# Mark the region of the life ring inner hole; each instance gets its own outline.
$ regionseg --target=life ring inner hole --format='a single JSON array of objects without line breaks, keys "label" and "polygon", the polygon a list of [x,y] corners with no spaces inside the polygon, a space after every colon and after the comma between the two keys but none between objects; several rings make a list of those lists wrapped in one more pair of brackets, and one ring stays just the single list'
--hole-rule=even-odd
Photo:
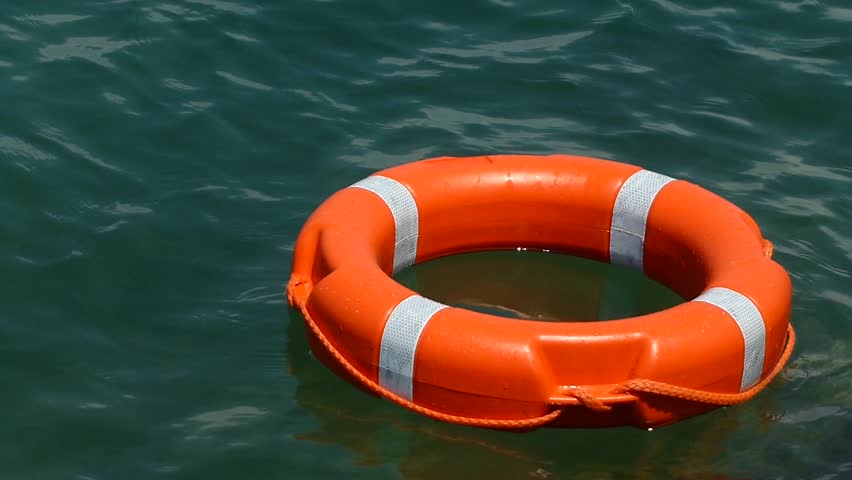
[{"label": "life ring inner hole", "polygon": [[427,261],[405,269],[394,275],[396,281],[426,297],[445,304],[508,318],[548,321],[588,321],[611,320],[642,315],[666,309],[685,301],[677,293],[637,271],[622,266],[609,264],[576,256],[539,250],[516,249],[512,250],[490,250],[446,256]]}]

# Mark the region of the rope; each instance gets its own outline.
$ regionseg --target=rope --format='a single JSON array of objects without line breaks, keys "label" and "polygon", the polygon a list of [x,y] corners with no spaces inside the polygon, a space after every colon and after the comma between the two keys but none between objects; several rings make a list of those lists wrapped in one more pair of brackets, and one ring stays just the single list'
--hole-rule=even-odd
[{"label": "rope", "polygon": [[772,242],[768,240],[764,239],[762,242],[762,246],[764,255],[768,258],[771,258],[773,254],[774,250],[774,246]]},{"label": "rope", "polygon": [[622,383],[616,388],[616,392],[641,392],[655,394],[692,401],[717,405],[734,405],[751,399],[766,387],[777,375],[782,370],[789,359],[795,346],[796,338],[795,332],[791,324],[788,324],[788,339],[787,344],[779,360],[775,365],[772,371],[762,380],[744,392],[734,394],[709,392],[683,387],[646,379],[633,379]]},{"label": "rope", "polygon": [[574,386],[570,387],[563,387],[563,392],[575,398],[583,405],[594,411],[603,412],[611,410],[611,406],[607,405],[597,397],[587,391],[583,388],[578,386]]},{"label": "rope", "polygon": [[[327,351],[344,370],[370,391],[383,398],[419,414],[435,420],[467,426],[507,430],[529,430],[544,426],[552,422],[560,416],[562,407],[553,410],[541,416],[525,419],[485,419],[447,414],[419,405],[388,390],[362,373],[344,357],[324,334],[307,310],[306,305],[296,302],[292,290],[288,288],[288,296],[293,304],[297,304],[306,324]],[[791,356],[796,341],[795,332],[792,325],[788,325],[788,340],[784,352],[770,373],[766,377],[746,391],[734,394],[708,392],[646,379],[634,379],[625,381],[614,388],[613,393],[640,392],[648,393],[715,405],[732,405],[751,399],[767,386],[783,368]],[[603,412],[611,410],[611,406],[607,405],[599,398],[579,386],[563,387],[564,393],[577,399],[581,404],[594,411]]]}]

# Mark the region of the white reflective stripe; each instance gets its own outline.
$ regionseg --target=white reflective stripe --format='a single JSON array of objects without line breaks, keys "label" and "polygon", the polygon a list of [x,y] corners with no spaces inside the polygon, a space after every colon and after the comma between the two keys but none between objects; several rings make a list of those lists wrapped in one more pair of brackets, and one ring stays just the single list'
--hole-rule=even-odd
[{"label": "white reflective stripe", "polygon": [[421,334],[430,319],[439,311],[447,306],[417,295],[413,295],[401,301],[391,313],[385,325],[382,337],[379,362],[379,381],[380,385],[409,400],[413,400],[413,378],[416,348]]},{"label": "white reflective stripe", "polygon": [[716,287],[707,290],[692,301],[700,301],[714,305],[722,309],[732,317],[740,328],[744,341],[744,352],[743,369],[741,385],[741,391],[745,391],[759,381],[762,373],[765,354],[765,325],[761,313],[752,301],[742,294],[733,290],[722,287]]},{"label": "white reflective stripe", "polygon": [[615,202],[611,226],[610,247],[610,263],[627,266],[640,271],[644,271],[644,242],[648,214],[655,198],[662,188],[674,179],[670,177],[646,170],[640,170],[628,178],[621,187]]},{"label": "white reflective stripe", "polygon": [[414,264],[416,258],[419,233],[419,214],[417,205],[411,193],[404,185],[397,181],[383,176],[374,175],[366,178],[350,186],[367,190],[379,196],[386,204],[390,210],[395,223],[395,245],[393,267],[393,274]]}]

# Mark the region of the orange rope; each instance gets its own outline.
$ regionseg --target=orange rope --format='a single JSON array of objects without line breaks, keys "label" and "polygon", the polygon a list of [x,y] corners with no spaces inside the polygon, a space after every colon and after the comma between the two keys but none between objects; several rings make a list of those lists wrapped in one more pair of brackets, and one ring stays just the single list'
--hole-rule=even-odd
[{"label": "orange rope", "polygon": [[[343,368],[366,388],[383,398],[424,416],[440,421],[468,426],[512,430],[534,429],[548,424],[560,416],[561,409],[556,409],[542,416],[526,419],[485,419],[446,414],[417,404],[392,392],[364,375],[342,355],[324,334],[308,312],[305,304],[297,306],[305,319],[307,325],[327,351]],[[699,402],[718,405],[732,405],[751,399],[767,386],[783,368],[791,356],[796,339],[792,325],[788,325],[788,342],[782,355],[771,372],[762,380],[746,391],[734,394],[707,392],[646,379],[633,379],[620,384],[614,389],[614,393],[633,392],[644,392]],[[566,387],[563,392],[575,398],[583,405],[595,411],[607,411],[612,408],[598,398],[581,387]],[[288,292],[291,300],[293,292]]]},{"label": "orange rope", "polygon": [[575,398],[583,405],[595,411],[602,412],[611,410],[611,406],[607,405],[597,397],[586,391],[583,387],[575,386],[570,387],[565,387],[562,389],[564,393]]},{"label": "orange rope", "polygon": [[768,240],[764,239],[762,242],[763,251],[764,255],[768,258],[771,258],[773,254],[774,250],[774,246],[772,242]]},{"label": "orange rope", "polygon": [[734,405],[748,400],[754,397],[770,383],[784,367],[793,352],[796,340],[795,332],[792,325],[788,323],[788,340],[784,351],[771,372],[762,380],[744,392],[738,393],[720,393],[708,392],[669,384],[646,379],[635,379],[629,380],[619,385],[615,390],[621,392],[644,392],[704,403],[719,405]]}]

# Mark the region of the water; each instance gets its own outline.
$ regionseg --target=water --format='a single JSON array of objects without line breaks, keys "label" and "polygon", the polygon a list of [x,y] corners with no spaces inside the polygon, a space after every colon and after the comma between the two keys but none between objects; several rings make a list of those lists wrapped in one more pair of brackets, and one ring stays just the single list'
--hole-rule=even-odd
[{"label": "water", "polygon": [[426,297],[445,304],[510,318],[550,321],[592,321],[616,319],[656,312],[676,305],[684,301],[677,293],[645,276],[640,272],[623,266],[607,264],[579,257],[545,252],[511,251],[489,251],[447,256],[419,264],[404,270],[396,276],[397,281]]},{"label": "water", "polygon": [[[0,252],[3,287],[0,294],[0,377],[4,382],[0,470],[3,478],[62,479],[160,478],[509,478],[852,479],[852,335],[848,326],[852,304],[852,148],[848,137],[852,116],[852,8],[841,0],[789,2],[608,1],[568,8],[565,2],[253,2],[242,0],[6,2],[0,17]],[[308,353],[303,326],[283,298],[296,234],[307,216],[326,196],[380,168],[430,156],[511,153],[578,153],[614,159],[693,181],[736,202],[757,219],[794,281],[794,322],[800,339],[790,367],[756,400],[652,432],[624,429],[593,431],[543,431],[518,435],[436,424],[356,391],[319,366]],[[608,293],[601,316],[635,312],[667,301],[666,291],[645,286],[649,303],[628,302]],[[598,270],[594,285],[638,285],[615,270]],[[586,267],[557,263],[568,278]],[[511,259],[506,276],[528,264]],[[593,314],[593,305],[579,303],[576,312]]]}]

